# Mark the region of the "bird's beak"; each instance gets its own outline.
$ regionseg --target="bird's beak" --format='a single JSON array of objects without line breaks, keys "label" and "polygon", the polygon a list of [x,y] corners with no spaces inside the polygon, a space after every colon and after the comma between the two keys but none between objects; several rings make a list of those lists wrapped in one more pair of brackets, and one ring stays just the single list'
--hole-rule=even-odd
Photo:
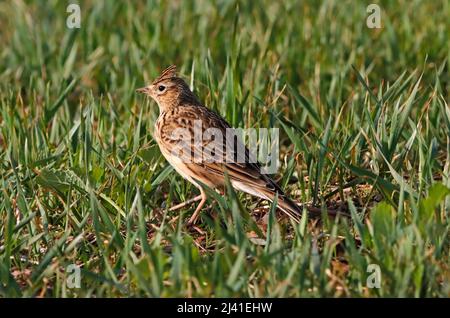
[{"label": "bird's beak", "polygon": [[136,88],[136,92],[139,93],[143,93],[145,94],[149,92],[149,87],[145,87],[137,89]]}]

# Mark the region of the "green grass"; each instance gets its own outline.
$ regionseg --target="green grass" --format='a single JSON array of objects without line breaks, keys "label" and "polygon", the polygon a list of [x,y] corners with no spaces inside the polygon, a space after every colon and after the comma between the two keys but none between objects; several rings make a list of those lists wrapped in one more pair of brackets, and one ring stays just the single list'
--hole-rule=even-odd
[{"label": "green grass", "polygon": [[[0,14],[0,297],[178,296],[221,297],[446,297],[450,295],[449,245],[450,178],[449,37],[449,1],[381,1],[383,29],[366,28],[366,6],[373,1],[263,1],[137,1],[81,1],[81,30],[66,29],[66,1],[1,1]],[[229,189],[226,196],[212,196],[201,218],[200,232],[188,230],[182,223],[195,209],[195,205],[173,214],[164,208],[198,195],[197,190],[178,176],[163,159],[151,135],[158,111],[156,105],[135,94],[136,90],[170,64],[176,64],[202,101],[222,115],[235,127],[280,127],[281,166],[276,177],[291,196],[299,201],[320,206],[340,207],[352,214],[350,219],[311,221],[304,218],[298,226],[277,218],[272,207],[267,228],[261,227],[258,240],[248,238],[259,230],[258,200]],[[67,266],[74,263],[81,265],[81,289],[66,288]],[[380,288],[367,288],[368,264],[377,264],[381,270]]]}]

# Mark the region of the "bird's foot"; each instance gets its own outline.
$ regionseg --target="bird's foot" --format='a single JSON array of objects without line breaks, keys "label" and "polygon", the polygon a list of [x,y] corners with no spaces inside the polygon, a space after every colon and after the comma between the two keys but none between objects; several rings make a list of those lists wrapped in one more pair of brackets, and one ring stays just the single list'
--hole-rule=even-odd
[{"label": "bird's foot", "polygon": [[200,195],[197,196],[191,199],[187,200],[186,201],[171,207],[170,209],[169,207],[169,211],[174,211],[182,208],[193,203],[202,199],[202,196]]}]

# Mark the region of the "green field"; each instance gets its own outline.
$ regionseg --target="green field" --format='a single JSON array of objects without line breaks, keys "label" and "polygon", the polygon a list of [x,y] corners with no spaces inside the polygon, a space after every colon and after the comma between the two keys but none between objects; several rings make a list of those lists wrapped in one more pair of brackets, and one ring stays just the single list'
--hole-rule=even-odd
[{"label": "green field", "polygon": [[[442,297],[450,296],[450,108],[449,103],[450,1],[376,1],[380,6],[382,29],[367,28],[367,1],[81,1],[81,29],[69,29],[66,25],[68,1],[15,1],[0,2],[0,297]],[[212,192],[196,230],[183,225],[195,208],[195,204],[175,213],[166,208],[198,195],[198,190],[175,173],[162,156],[151,134],[158,112],[157,104],[134,92],[174,63],[202,102],[225,117],[233,127],[280,128],[280,168],[274,177],[294,200],[322,208],[338,208],[352,217],[312,219],[304,217],[299,225],[279,217],[273,206],[231,189],[222,197]],[[81,267],[80,289],[69,285],[71,263]],[[373,287],[373,273],[381,273],[378,286]],[[262,223],[263,214],[268,213],[268,225]]]}]

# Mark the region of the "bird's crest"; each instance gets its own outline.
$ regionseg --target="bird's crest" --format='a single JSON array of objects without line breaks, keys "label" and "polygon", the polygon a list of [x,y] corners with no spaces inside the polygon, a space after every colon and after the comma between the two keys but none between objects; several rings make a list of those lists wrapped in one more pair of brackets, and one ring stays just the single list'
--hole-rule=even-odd
[{"label": "bird's crest", "polygon": [[176,65],[171,65],[163,71],[159,77],[153,82],[154,84],[159,82],[162,80],[175,77],[177,76],[177,69]]}]

